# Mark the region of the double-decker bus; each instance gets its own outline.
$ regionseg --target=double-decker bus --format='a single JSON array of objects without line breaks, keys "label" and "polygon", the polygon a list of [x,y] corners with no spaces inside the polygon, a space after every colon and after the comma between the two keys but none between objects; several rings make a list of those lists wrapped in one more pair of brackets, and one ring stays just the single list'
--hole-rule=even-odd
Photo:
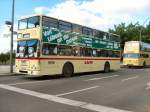
[{"label": "double-decker bus", "polygon": [[127,43],[126,41],[124,48],[123,61],[123,65],[126,66],[130,67],[134,66],[145,67],[146,65],[150,65],[150,44],[144,43],[145,42],[135,41],[128,41]]},{"label": "double-decker bus", "polygon": [[61,20],[43,15],[35,15],[35,16],[23,18],[24,19],[19,20],[18,25],[17,53],[16,54],[16,73],[22,74],[28,74],[34,76],[51,75],[62,74],[67,77],[72,75],[75,73],[88,72],[104,70],[105,72],[109,72],[112,69],[116,70],[120,68],[120,40],[118,35],[112,34],[80,25],[62,20]]}]

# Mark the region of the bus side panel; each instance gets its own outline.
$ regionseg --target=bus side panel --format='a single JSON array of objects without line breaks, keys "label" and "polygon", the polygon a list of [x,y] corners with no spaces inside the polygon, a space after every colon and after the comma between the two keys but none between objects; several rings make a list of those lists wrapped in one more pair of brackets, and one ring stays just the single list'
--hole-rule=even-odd
[{"label": "bus side panel", "polygon": [[[54,60],[55,59],[51,60],[50,59],[48,60],[41,60],[41,74],[48,75],[62,74],[63,67],[65,63],[69,62],[73,64],[74,69],[74,73],[87,72],[95,71],[99,71],[104,70],[104,67],[106,60],[85,60],[81,59],[77,60],[79,59],[73,60],[68,60],[70,59],[66,60],[65,59],[57,60],[58,59]],[[109,61],[111,69],[112,69],[116,70],[120,68],[120,61],[118,60],[111,60],[113,61]]]},{"label": "bus side panel", "polygon": [[60,66],[62,62],[58,60],[41,60],[41,74],[44,75],[50,75],[61,74],[62,73],[61,69],[62,69]]},{"label": "bus side panel", "polygon": [[111,61],[110,62],[110,69],[115,70],[121,69],[120,68],[120,60],[113,60]]}]

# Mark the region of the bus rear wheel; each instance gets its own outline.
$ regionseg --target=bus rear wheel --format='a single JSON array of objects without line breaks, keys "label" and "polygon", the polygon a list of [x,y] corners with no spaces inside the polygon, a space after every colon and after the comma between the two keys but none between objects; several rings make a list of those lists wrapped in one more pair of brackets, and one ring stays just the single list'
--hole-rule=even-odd
[{"label": "bus rear wheel", "polygon": [[73,65],[70,63],[66,63],[63,68],[63,76],[67,77],[71,77],[73,74],[74,70],[73,69]]},{"label": "bus rear wheel", "polygon": [[110,72],[110,65],[107,61],[104,66],[104,72],[106,73]]},{"label": "bus rear wheel", "polygon": [[146,62],[144,60],[143,67],[144,69],[146,66]]}]

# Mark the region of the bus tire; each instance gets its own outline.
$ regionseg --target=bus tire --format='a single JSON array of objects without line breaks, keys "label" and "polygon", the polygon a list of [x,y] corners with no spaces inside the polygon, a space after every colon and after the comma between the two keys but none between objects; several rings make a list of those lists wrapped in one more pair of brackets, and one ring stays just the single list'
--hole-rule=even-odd
[{"label": "bus tire", "polygon": [[143,64],[143,68],[147,67],[146,66],[146,62],[144,60]]},{"label": "bus tire", "polygon": [[72,64],[73,63],[68,62],[64,64],[63,69],[63,76],[67,77],[71,77],[72,76],[74,72],[74,68]]},{"label": "bus tire", "polygon": [[104,66],[104,73],[106,73],[110,72],[110,66],[109,62],[106,62]]}]

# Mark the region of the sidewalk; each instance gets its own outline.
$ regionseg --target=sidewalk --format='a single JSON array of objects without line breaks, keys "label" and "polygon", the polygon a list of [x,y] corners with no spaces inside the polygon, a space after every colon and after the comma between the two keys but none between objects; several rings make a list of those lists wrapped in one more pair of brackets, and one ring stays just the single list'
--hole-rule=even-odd
[{"label": "sidewalk", "polygon": [[[10,75],[14,75],[10,73],[10,65],[0,65],[0,76]],[[14,68],[15,70],[15,67]]]}]

